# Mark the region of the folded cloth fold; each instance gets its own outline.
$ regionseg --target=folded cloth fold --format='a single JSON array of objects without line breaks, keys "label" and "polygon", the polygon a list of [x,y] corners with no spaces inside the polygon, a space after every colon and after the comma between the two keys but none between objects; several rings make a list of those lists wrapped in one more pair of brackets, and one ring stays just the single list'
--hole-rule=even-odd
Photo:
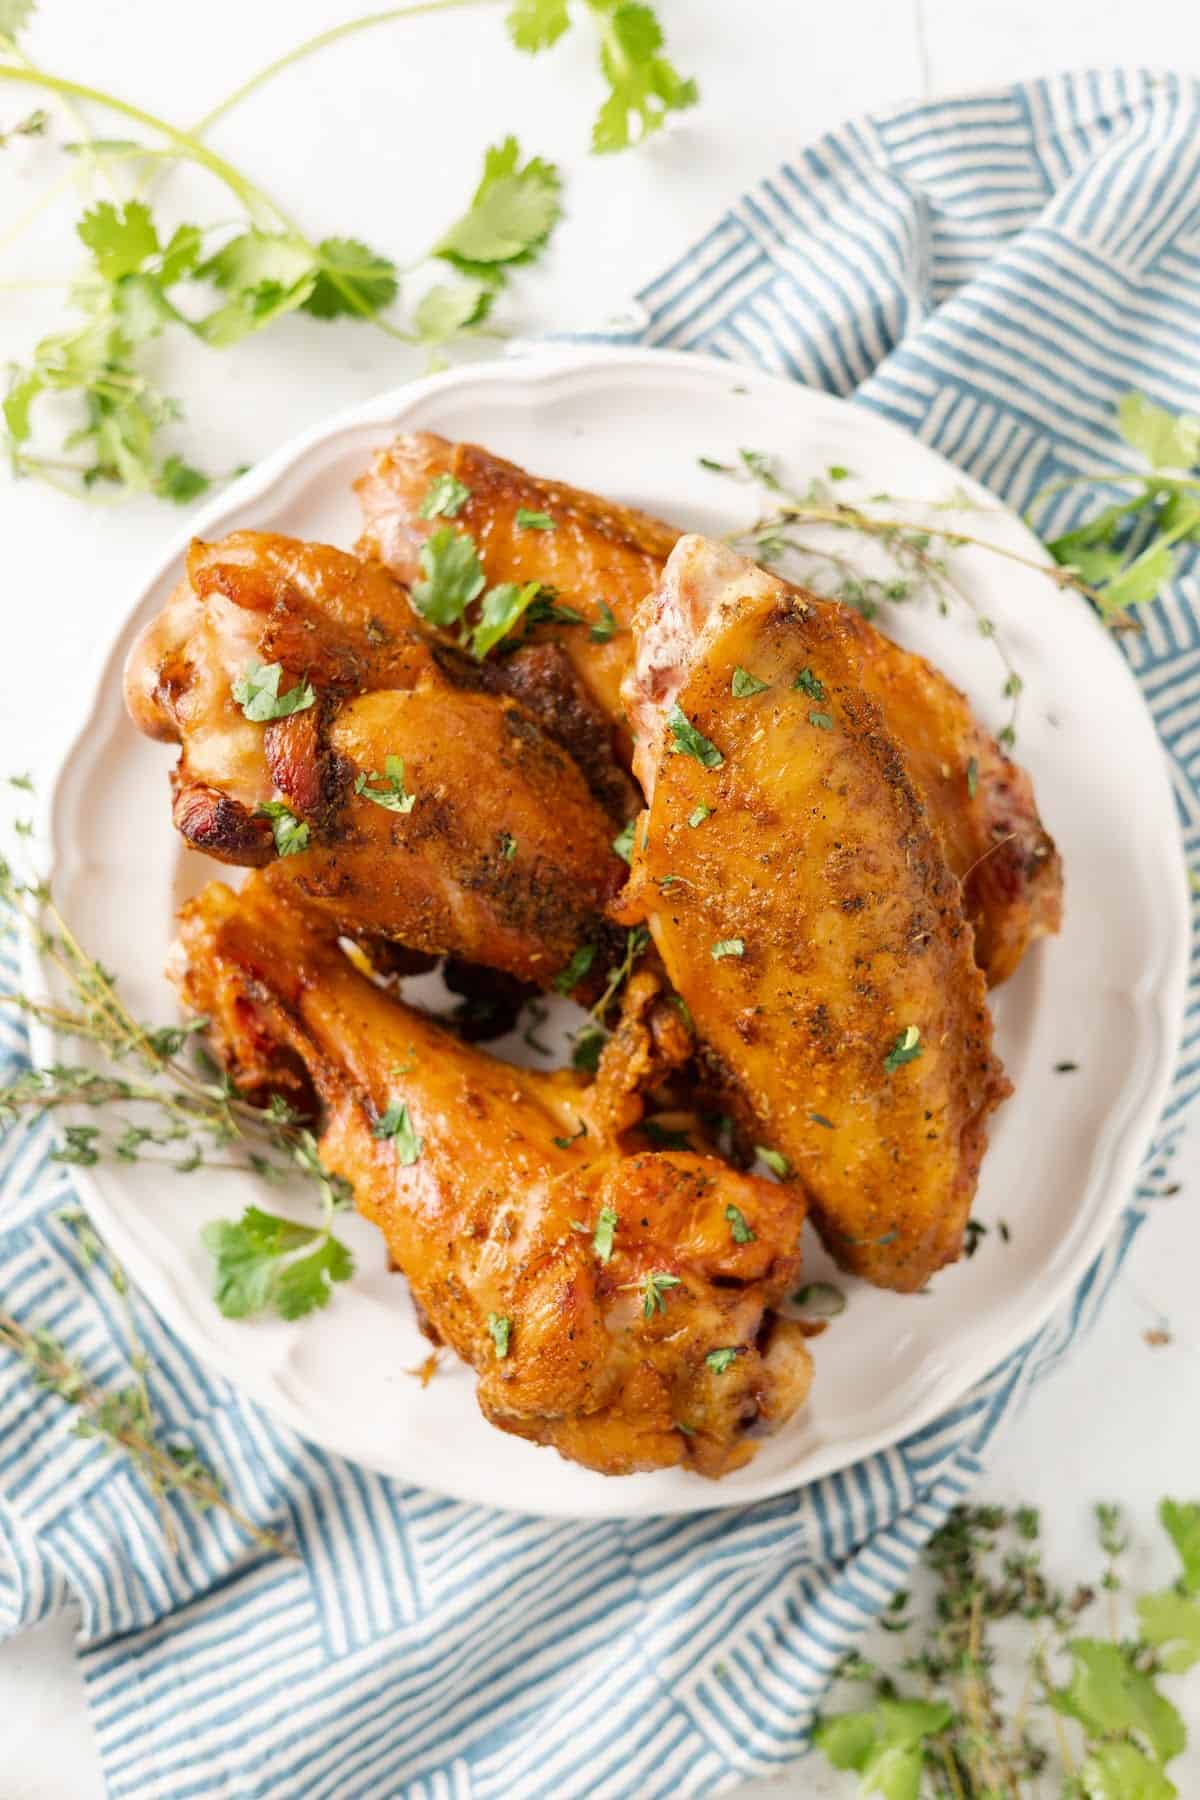
[{"label": "folded cloth fold", "polygon": [[[927,1537],[969,1488],[1001,1424],[1093,1321],[1165,1174],[1199,1067],[1186,1052],[1142,1182],[1108,1245],[1062,1313],[944,1417],[859,1466],[758,1506],[683,1519],[571,1525],[524,1519],[446,1500],[343,1464],[292,1437],[204,1371],[135,1296],[154,1414],[220,1470],[232,1499],[256,1527],[284,1530],[301,1554],[286,1560],[254,1548],[223,1513],[168,1503],[170,1532],[143,1481],[98,1440],[73,1437],[71,1407],[0,1349],[0,1636],[69,1606],[78,1610],[82,1664],[109,1794],[123,1799],[410,1796],[415,1800],[642,1800],[708,1793],[798,1756],[832,1668],[901,1586]],[[903,425],[1020,509],[1048,482],[1123,458],[1112,428],[1116,399],[1130,387],[1175,410],[1200,410],[1200,87],[1182,78],[1121,71],[1067,75],[956,100],[903,107],[838,129],[761,183],[640,296],[635,341],[716,352],[852,397]],[[104,1271],[83,1257],[62,1208],[73,1202],[68,1170],[48,1160],[54,1133],[46,1122],[10,1128],[0,1143],[0,1310],[55,1333],[98,1384],[128,1381],[127,1317]],[[1145,692],[1171,762],[1189,850],[1200,837],[1200,749],[1187,724],[1200,692],[1200,588],[1194,547],[1123,647]],[[1046,537],[1071,529],[1095,502],[1075,489],[1047,506],[1038,523]],[[0,1019],[0,1046],[16,1069],[26,1053],[20,1032]]]}]

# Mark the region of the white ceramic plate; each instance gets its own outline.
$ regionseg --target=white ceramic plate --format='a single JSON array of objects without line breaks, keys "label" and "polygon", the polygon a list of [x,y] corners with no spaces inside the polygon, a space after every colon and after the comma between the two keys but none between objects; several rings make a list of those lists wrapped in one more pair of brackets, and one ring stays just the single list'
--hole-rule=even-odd
[{"label": "white ceramic plate", "polygon": [[[1166,767],[1148,715],[1117,648],[1081,600],[1054,590],[1041,574],[978,552],[958,552],[955,567],[1008,646],[1025,680],[1018,754],[1034,773],[1042,813],[1064,852],[1067,920],[1061,938],[1038,947],[995,1000],[998,1045],[1017,1092],[996,1117],[976,1207],[984,1223],[1007,1222],[1009,1242],[993,1231],[974,1258],[940,1274],[926,1298],[903,1298],[847,1282],[849,1309],[813,1344],[817,1379],[804,1414],[717,1488],[681,1470],[608,1480],[486,1426],[474,1405],[472,1374],[448,1358],[427,1388],[409,1374],[426,1355],[403,1280],[387,1273],[382,1242],[357,1218],[347,1224],[360,1271],[323,1314],[297,1325],[224,1321],[213,1304],[200,1224],[260,1196],[252,1178],[212,1172],[181,1179],[144,1166],[97,1167],[79,1182],[100,1229],[147,1296],[203,1362],[312,1441],[379,1470],[469,1500],[549,1515],[590,1517],[691,1511],[780,1493],[891,1443],[934,1417],[1037,1328],[1087,1267],[1126,1197],[1163,1101],[1181,1025],[1188,938],[1185,873]],[[855,472],[849,489],[941,500],[956,486],[995,506],[927,448],[855,405],[716,361],[659,352],[552,351],[428,378],[336,419],[271,457],[216,501],[195,524],[201,536],[255,526],[351,545],[358,525],[349,483],[393,429],[427,428],[479,442],[536,470],[641,506],[686,527],[724,531],[754,516],[754,492],[698,467],[699,453],[727,461],[745,444],[769,452],[799,482],[835,463]],[[170,1020],[176,1007],[161,972],[179,900],[222,871],[183,850],[169,823],[167,772],[175,753],[137,736],[122,712],[120,674],[130,641],[179,576],[183,538],[134,599],[52,803],[53,880],[59,904],[144,1018]],[[972,620],[918,603],[895,609],[887,628],[940,663],[995,728],[1003,720],[1002,669]],[[997,511],[969,525],[1029,554],[1041,553],[1016,519]],[[810,1274],[830,1272],[814,1242]]]}]

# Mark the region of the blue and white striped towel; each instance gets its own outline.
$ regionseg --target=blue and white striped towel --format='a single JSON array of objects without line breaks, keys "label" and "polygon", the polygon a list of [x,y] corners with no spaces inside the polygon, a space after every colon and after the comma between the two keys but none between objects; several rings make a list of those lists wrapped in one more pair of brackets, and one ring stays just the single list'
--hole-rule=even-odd
[{"label": "blue and white striped towel", "polygon": [[[252,1555],[220,1516],[176,1511],[179,1554],[167,1553],[153,1503],[135,1476],[97,1445],[71,1437],[66,1407],[10,1363],[0,1367],[0,1634],[68,1606],[78,1608],[81,1658],[110,1794],[144,1799],[419,1796],[421,1800],[641,1800],[707,1793],[796,1757],[831,1667],[906,1577],[927,1535],[971,1484],[998,1426],[1095,1315],[1163,1175],[1183,1105],[1196,1088],[1200,996],[1194,982],[1186,1045],[1168,1112],[1137,1198],[1068,1309],[943,1420],[856,1468],[770,1503],[682,1520],[572,1525],[531,1521],[440,1499],[337,1462],[285,1433],[204,1372],[142,1305],[155,1411],[195,1441],[253,1519],[288,1525],[303,1553],[295,1563]],[[1020,508],[1043,482],[1123,455],[1110,427],[1117,395],[1135,385],[1160,403],[1200,413],[1200,89],[1178,78],[1115,73],[1066,76],[956,101],[905,107],[835,132],[763,183],[642,296],[645,341],[718,351],[857,398],[918,434]],[[4,1305],[61,1336],[100,1382],[120,1382],[125,1359],[122,1319],[55,1212],[72,1193],[44,1126],[12,1133],[1,1147]],[[1200,841],[1200,593],[1194,558],[1171,592],[1146,612],[1146,633],[1123,640],[1163,734],[1190,850]],[[1072,498],[1042,525],[1060,532],[1086,509]]]}]

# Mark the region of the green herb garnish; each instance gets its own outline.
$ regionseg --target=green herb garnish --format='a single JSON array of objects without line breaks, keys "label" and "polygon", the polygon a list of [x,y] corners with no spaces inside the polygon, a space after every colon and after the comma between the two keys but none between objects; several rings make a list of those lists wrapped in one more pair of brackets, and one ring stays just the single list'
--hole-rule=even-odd
[{"label": "green herb garnish", "polygon": [[510,862],[515,858],[518,847],[518,840],[508,832],[500,834],[500,852],[503,859]]},{"label": "green herb garnish", "polygon": [[820,680],[815,676],[810,668],[805,667],[796,677],[792,685],[794,690],[801,691],[817,702],[823,702],[825,698],[825,689]]},{"label": "green herb garnish", "polygon": [[711,957],[715,961],[730,957],[737,958],[743,957],[745,953],[745,947],[744,940],[740,938],[732,938],[714,943],[710,950]]},{"label": "green herb garnish", "polygon": [[475,543],[468,535],[443,525],[434,531],[422,546],[419,558],[422,578],[413,585],[410,597],[418,612],[432,624],[445,628],[460,620],[467,606],[483,592],[486,580]]},{"label": "green herb garnish", "polygon": [[522,507],[517,509],[515,516],[516,529],[523,530],[554,531],[557,527],[557,522],[545,512],[535,511]]},{"label": "green herb garnish", "polygon": [[714,744],[693,725],[676,701],[668,717],[668,723],[675,741],[673,748],[692,757],[708,769],[714,769],[723,765],[724,757]]},{"label": "green herb garnish", "polygon": [[783,1179],[791,1173],[791,1165],[789,1159],[780,1152],[763,1145],[755,1145],[754,1149],[757,1156],[778,1178]]},{"label": "green herb garnish", "polygon": [[754,1241],[756,1235],[739,1208],[730,1202],[725,1208],[724,1216],[730,1225],[731,1237],[735,1243],[741,1245]]},{"label": "green herb garnish", "polygon": [[600,1209],[593,1238],[593,1248],[599,1260],[604,1264],[608,1264],[613,1251],[615,1231],[618,1223],[618,1215],[612,1207],[605,1205]]},{"label": "green herb garnish", "polygon": [[893,1045],[884,1058],[884,1069],[889,1074],[893,1073],[900,1067],[915,1060],[922,1052],[919,1027],[910,1024],[899,1033]]},{"label": "green herb garnish", "polygon": [[251,663],[233,683],[232,691],[234,700],[241,708],[245,717],[252,722],[265,722],[290,716],[314,706],[316,695],[308,681],[302,681],[281,696],[278,691],[283,672],[281,663],[262,665]]},{"label": "green herb garnish", "polygon": [[651,1319],[656,1311],[665,1313],[666,1309],[665,1294],[667,1290],[681,1285],[681,1278],[671,1274],[662,1272],[652,1272],[646,1277],[644,1285],[643,1316],[646,1320]]},{"label": "green herb garnish", "polygon": [[705,1355],[705,1365],[718,1375],[725,1373],[733,1365],[738,1355],[738,1350],[734,1347],[716,1348]]},{"label": "green herb garnish", "polygon": [[597,604],[598,618],[590,627],[589,636],[590,640],[597,643],[605,643],[611,640],[618,629],[616,618],[612,610],[605,601],[599,600]]},{"label": "green herb garnish", "polygon": [[584,978],[592,967],[597,952],[595,945],[583,945],[576,949],[567,965],[555,978],[553,985],[556,991],[565,995],[570,993]]},{"label": "green herb garnish", "polygon": [[487,1328],[493,1341],[495,1357],[499,1360],[506,1358],[509,1352],[512,1323],[509,1317],[490,1312],[487,1316]]},{"label": "green herb garnish", "polygon": [[271,819],[274,846],[279,856],[284,857],[303,852],[309,846],[310,828],[306,822],[302,822],[285,802],[279,801],[262,802],[256,809],[257,813]]},{"label": "green herb garnish", "polygon": [[627,864],[631,862],[637,818],[629,820],[621,831],[612,841],[612,848],[616,854],[624,860]]},{"label": "green herb garnish", "polygon": [[[589,0],[579,11],[592,18],[600,33],[600,68],[609,90],[592,126],[591,147],[596,154],[624,150],[660,129],[669,114],[695,105],[700,95],[694,80],[682,78],[664,54],[665,42],[655,11],[642,0]],[[517,49],[538,53],[554,45],[569,28],[571,16],[567,0],[513,0],[507,16],[508,31]]]},{"label": "green herb garnish", "polygon": [[433,477],[420,504],[419,515],[422,519],[428,520],[438,516],[454,518],[471,496],[471,490],[450,472],[443,472]]},{"label": "green herb garnish", "polygon": [[319,1228],[300,1224],[249,1205],[239,1221],[217,1220],[204,1227],[200,1235],[215,1261],[215,1297],[219,1310],[228,1318],[243,1318],[274,1309],[287,1320],[297,1319],[328,1304],[333,1284],[349,1280],[355,1268],[350,1250],[330,1232],[328,1222]]},{"label": "green herb garnish", "polygon": [[810,725],[823,730],[829,730],[833,728],[834,722],[832,716],[824,712],[810,711],[808,718]]},{"label": "green herb garnish", "polygon": [[769,683],[763,681],[738,665],[734,671],[731,681],[731,693],[736,698],[746,698],[767,690]]},{"label": "green herb garnish", "polygon": [[399,814],[410,813],[415,805],[415,796],[406,792],[404,784],[404,759],[390,755],[385,758],[385,775],[373,770],[368,773],[359,772],[354,783],[354,793],[386,810]]},{"label": "green herb garnish", "polygon": [[391,1141],[395,1147],[398,1161],[403,1166],[411,1166],[420,1159],[423,1149],[423,1141],[412,1126],[406,1102],[392,1101],[373,1126],[373,1134],[376,1139]]},{"label": "green herb garnish", "polygon": [[694,808],[687,821],[690,828],[695,829],[716,811],[712,806],[702,803]]},{"label": "green herb garnish", "polygon": [[522,585],[511,583],[500,584],[487,590],[482,603],[479,621],[471,635],[471,649],[476,658],[482,660],[495,645],[509,633],[530,607],[540,592],[540,584],[534,580]]}]

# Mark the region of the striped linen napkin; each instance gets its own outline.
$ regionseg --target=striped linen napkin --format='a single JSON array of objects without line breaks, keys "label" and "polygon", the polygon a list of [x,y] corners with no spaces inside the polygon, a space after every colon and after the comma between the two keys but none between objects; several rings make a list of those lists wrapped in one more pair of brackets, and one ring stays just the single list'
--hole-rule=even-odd
[{"label": "striped linen napkin", "polygon": [[[139,1301],[155,1412],[194,1441],[251,1519],[290,1530],[302,1554],[293,1562],[251,1552],[222,1515],[175,1509],[175,1555],[142,1482],[100,1445],[71,1436],[69,1410],[11,1361],[0,1361],[0,1635],[67,1607],[77,1609],[81,1661],[110,1795],[145,1799],[412,1796],[414,1800],[640,1800],[709,1793],[798,1756],[831,1669],[907,1577],[925,1539],[973,1482],[995,1431],[1095,1316],[1165,1172],[1183,1106],[1198,1085],[1196,985],[1172,1101],[1136,1198],[1067,1309],[942,1420],[856,1467],[766,1504],[683,1519],[573,1525],[530,1520],[448,1501],[333,1460],[282,1430],[205,1372]],[[1200,412],[1200,88],[1181,79],[1120,72],[1060,77],[959,100],[905,107],[836,131],[764,182],[641,296],[640,338],[755,362],[879,409],[1020,507],[1047,481],[1124,455],[1110,428],[1117,395],[1135,386],[1163,405]],[[56,1333],[100,1383],[125,1380],[125,1321],[57,1211],[72,1198],[70,1171],[49,1161],[46,1125],[12,1131],[0,1146],[3,1305]],[[1145,611],[1146,632],[1122,640],[1162,732],[1191,852],[1200,840],[1200,590],[1194,554],[1171,592]],[[1051,535],[1069,528],[1088,507],[1073,497],[1041,523]],[[9,1024],[5,1049],[19,1063],[24,1046]]]}]

